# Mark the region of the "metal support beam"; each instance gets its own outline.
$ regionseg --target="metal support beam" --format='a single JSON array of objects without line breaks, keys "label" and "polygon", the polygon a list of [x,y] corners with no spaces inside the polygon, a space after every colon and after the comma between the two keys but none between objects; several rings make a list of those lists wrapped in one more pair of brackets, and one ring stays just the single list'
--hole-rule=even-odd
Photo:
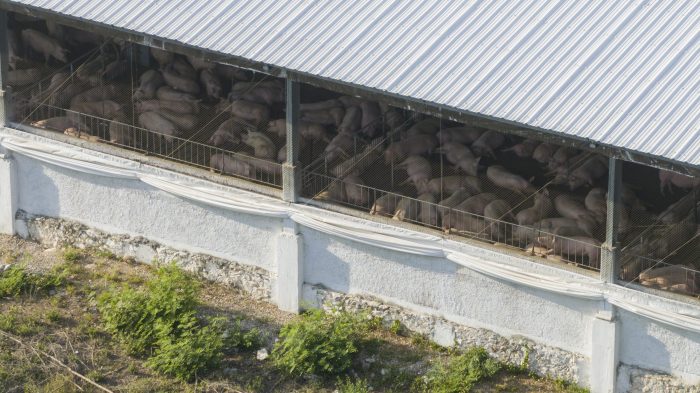
[{"label": "metal support beam", "polygon": [[288,78],[286,81],[286,144],[287,158],[282,168],[283,178],[283,200],[294,203],[298,200],[300,191],[301,177],[299,161],[300,145],[299,120],[299,96],[300,84]]},{"label": "metal support beam", "polygon": [[615,158],[609,158],[609,174],[607,198],[606,242],[602,245],[601,265],[600,276],[602,281],[613,283],[618,279],[620,267],[619,261],[618,226],[620,221],[622,185],[622,161]]},{"label": "metal support beam", "polygon": [[8,41],[6,37],[8,37],[7,14],[4,10],[0,10],[0,37],[3,39],[0,39],[0,127],[5,126],[11,119],[10,101],[9,99],[11,91],[6,87],[7,79],[7,75],[9,68],[9,62]]}]

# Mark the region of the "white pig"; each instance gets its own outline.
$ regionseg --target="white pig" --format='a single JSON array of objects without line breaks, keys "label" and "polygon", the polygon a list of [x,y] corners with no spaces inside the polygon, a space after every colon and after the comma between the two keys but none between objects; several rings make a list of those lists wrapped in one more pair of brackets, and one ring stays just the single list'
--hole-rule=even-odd
[{"label": "white pig", "polygon": [[336,107],[322,110],[312,110],[301,112],[301,120],[317,123],[325,125],[339,126],[343,119],[345,112],[345,108]]},{"label": "white pig", "polygon": [[259,103],[241,100],[236,100],[231,103],[230,110],[233,115],[250,121],[254,121],[257,125],[267,124],[270,116],[270,109],[266,106]]},{"label": "white pig", "polygon": [[503,188],[508,189],[520,194],[527,193],[532,193],[537,191],[535,187],[527,180],[520,176],[510,172],[502,166],[498,165],[494,165],[487,168],[487,176],[490,181],[496,185]]},{"label": "white pig", "polygon": [[186,113],[180,113],[168,110],[169,109],[161,109],[156,111],[162,116],[174,124],[180,129],[189,131],[194,130],[199,122],[200,118],[192,114]]},{"label": "white pig", "polygon": [[359,131],[361,127],[362,117],[362,112],[360,108],[354,106],[346,109],[345,114],[338,128],[339,133],[353,134]]},{"label": "white pig", "polygon": [[428,184],[428,189],[435,194],[440,194],[442,192],[449,194],[453,193],[459,189],[466,189],[475,194],[482,193],[482,185],[481,181],[478,177],[470,176],[446,176],[444,177],[431,179]]},{"label": "white pig", "polygon": [[667,191],[673,191],[673,186],[684,189],[691,189],[700,186],[700,178],[696,178],[678,173],[661,169],[659,171],[660,190],[662,195]]},{"label": "white pig", "polygon": [[217,170],[225,174],[236,175],[250,177],[253,172],[250,163],[235,159],[227,155],[217,153],[210,157],[210,166],[213,170]]},{"label": "white pig", "polygon": [[174,70],[172,63],[162,71],[162,75],[167,85],[168,85],[174,89],[186,93],[196,95],[200,93],[200,87],[198,83],[194,80],[187,77],[183,76]]},{"label": "white pig", "polygon": [[161,69],[172,62],[174,58],[174,53],[159,49],[151,47],[150,46],[149,50],[151,54],[156,61],[159,65]]},{"label": "white pig", "polygon": [[30,29],[24,29],[21,33],[22,40],[26,46],[43,55],[47,64],[49,60],[52,57],[64,63],[68,62],[67,56],[69,51],[62,46],[57,40],[42,33],[36,30]]},{"label": "white pig", "polygon": [[335,136],[326,147],[324,151],[325,156],[328,161],[332,161],[338,158],[344,157],[348,157],[352,151],[354,146],[354,140],[353,136],[344,133],[340,133]]},{"label": "white pig", "polygon": [[253,130],[254,126],[241,119],[233,117],[221,123],[221,124],[207,142],[218,147],[227,143],[234,144],[240,143],[242,134],[248,130]]},{"label": "white pig", "polygon": [[145,112],[140,114],[138,118],[140,125],[146,129],[160,133],[167,142],[170,143],[174,142],[174,137],[180,136],[180,132],[174,124],[156,112]]},{"label": "white pig", "polygon": [[387,164],[399,159],[408,155],[419,155],[433,151],[437,144],[437,140],[433,135],[427,134],[418,134],[398,142],[394,142],[389,145],[385,151],[385,161]]},{"label": "white pig", "polygon": [[441,144],[444,144],[449,142],[453,142],[465,144],[470,144],[477,140],[484,132],[485,130],[473,127],[464,126],[460,127],[451,127],[440,130],[436,135]]},{"label": "white pig", "polygon": [[548,143],[542,143],[537,145],[532,154],[532,158],[538,162],[543,164],[547,164],[552,158],[557,148],[553,145]]},{"label": "white pig", "polygon": [[156,91],[165,84],[165,82],[162,76],[159,71],[153,70],[146,70],[139,78],[139,86],[134,93],[134,99],[139,100],[153,99],[156,95]]},{"label": "white pig", "polygon": [[208,97],[215,98],[221,98],[222,96],[223,88],[221,82],[216,74],[210,69],[203,69],[200,75],[200,79],[205,88],[206,93]]},{"label": "white pig", "polygon": [[245,144],[253,148],[255,157],[259,158],[270,159],[276,158],[278,151],[271,139],[262,133],[249,130],[247,131],[249,132],[241,134],[241,141]]},{"label": "white pig", "polygon": [[366,135],[370,138],[374,138],[381,129],[381,114],[379,106],[376,102],[363,101],[361,105],[361,132]]},{"label": "white pig", "polygon": [[554,203],[555,209],[561,216],[574,219],[590,219],[595,221],[594,215],[591,211],[587,210],[583,203],[566,194],[555,196]]},{"label": "white pig", "polygon": [[608,171],[608,159],[599,155],[594,155],[589,158],[580,166],[572,171],[568,180],[570,188],[572,191],[580,187],[585,184],[592,185],[596,180],[605,175]]},{"label": "white pig", "polygon": [[161,100],[152,99],[154,100],[148,100],[140,101],[135,103],[135,110],[139,113],[147,111],[153,111],[168,110],[176,113],[187,114],[200,113],[200,106],[198,102],[192,101],[183,101]]},{"label": "white pig", "polygon": [[481,156],[487,155],[494,156],[494,150],[499,148],[505,141],[505,136],[501,133],[494,131],[490,130],[483,133],[471,146],[473,151],[476,155]]},{"label": "white pig", "polygon": [[393,215],[399,198],[394,194],[386,194],[376,199],[370,210],[370,215]]},{"label": "white pig", "polygon": [[199,100],[196,97],[190,94],[178,91],[168,86],[162,86],[156,90],[156,96],[159,100],[178,101],[184,101],[195,102]]},{"label": "white pig", "polygon": [[355,174],[349,174],[342,180],[347,201],[352,204],[358,206],[365,206],[369,204],[369,190],[365,187],[363,187],[365,184],[361,178]]},{"label": "white pig", "polygon": [[534,203],[532,207],[524,209],[517,213],[515,218],[519,225],[530,225],[541,219],[552,216],[555,212],[554,205],[546,192],[540,192],[535,194],[534,199]]},{"label": "white pig", "polygon": [[532,157],[535,150],[538,146],[539,142],[531,139],[527,139],[509,148],[502,150],[505,152],[513,152],[517,157],[524,158],[528,158]]}]

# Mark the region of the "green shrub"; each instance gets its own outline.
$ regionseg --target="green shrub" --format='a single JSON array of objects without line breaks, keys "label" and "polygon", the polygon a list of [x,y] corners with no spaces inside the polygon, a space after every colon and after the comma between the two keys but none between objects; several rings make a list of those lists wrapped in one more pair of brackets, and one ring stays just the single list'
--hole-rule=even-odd
[{"label": "green shrub", "polygon": [[246,332],[241,329],[239,321],[229,325],[224,318],[214,318],[203,320],[198,317],[196,311],[200,284],[173,264],[158,268],[155,278],[147,281],[145,289],[136,290],[127,286],[115,287],[101,294],[98,298],[98,307],[106,330],[114,335],[123,343],[128,352],[135,355],[151,355],[146,364],[156,371],[185,380],[189,380],[208,371],[218,365],[225,348],[249,349],[260,342],[258,331],[254,330]]},{"label": "green shrub", "polygon": [[159,332],[159,338],[154,355],[147,360],[146,365],[158,372],[187,381],[194,379],[198,374],[218,366],[221,360],[224,343],[222,333],[224,329],[224,320],[219,318],[210,319],[208,326],[199,327],[200,323],[194,315],[185,315],[177,322],[181,333],[176,336]]},{"label": "green shrub", "polygon": [[0,275],[0,297],[12,297],[19,296],[23,289],[27,287],[29,283],[27,278],[27,274],[22,266],[13,265]]},{"label": "green shrub", "polygon": [[117,287],[102,293],[98,297],[98,308],[102,316],[106,330],[119,338],[124,344],[128,352],[135,355],[142,355],[148,353],[158,339],[157,333],[164,335],[178,335],[180,331],[178,324],[184,318],[194,315],[197,302],[199,286],[192,278],[173,265],[168,265],[157,270],[155,278],[147,282],[146,290],[137,291],[127,286]]},{"label": "green shrub", "polygon": [[445,393],[458,393],[469,392],[476,383],[483,379],[489,378],[496,374],[501,368],[500,364],[489,356],[483,348],[473,348],[463,354],[454,356],[445,364],[439,363],[430,369],[423,380],[422,387],[424,392]]},{"label": "green shrub", "polygon": [[38,291],[45,291],[65,285],[66,281],[67,273],[63,266],[56,266],[48,272],[43,274],[38,274],[28,273],[23,265],[13,265],[0,275],[0,297],[14,297],[18,296],[22,293],[34,293]]},{"label": "green shrub", "polygon": [[280,333],[280,340],[275,346],[272,353],[273,363],[288,374],[297,376],[313,374],[324,374],[329,375],[341,373],[348,369],[351,365],[361,340],[365,337],[369,328],[367,319],[363,315],[352,314],[345,311],[337,311],[330,313],[325,313],[320,310],[313,310],[304,314],[298,319],[283,326]]},{"label": "green shrub", "polygon": [[339,393],[366,393],[370,392],[369,384],[366,380],[360,379],[353,381],[349,378],[343,380],[339,380],[335,390]]},{"label": "green shrub", "polygon": [[62,258],[65,262],[72,263],[73,263],[77,262],[83,258],[83,251],[73,247],[68,247],[63,250],[62,254]]}]

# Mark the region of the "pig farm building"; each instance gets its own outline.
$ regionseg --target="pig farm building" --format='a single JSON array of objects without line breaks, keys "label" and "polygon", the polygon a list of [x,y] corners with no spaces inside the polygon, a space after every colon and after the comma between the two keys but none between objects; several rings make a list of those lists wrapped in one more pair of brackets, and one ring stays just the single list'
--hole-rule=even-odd
[{"label": "pig farm building", "polygon": [[331,303],[371,308],[376,315],[401,323],[443,345],[482,345],[497,358],[516,363],[526,359],[534,372],[572,380],[597,392],[700,392],[700,25],[698,2],[567,2],[356,1],[336,2],[188,1],[0,0],[0,92],[0,230],[42,242],[101,248],[142,261],[175,260],[185,268],[241,288],[288,311]]}]

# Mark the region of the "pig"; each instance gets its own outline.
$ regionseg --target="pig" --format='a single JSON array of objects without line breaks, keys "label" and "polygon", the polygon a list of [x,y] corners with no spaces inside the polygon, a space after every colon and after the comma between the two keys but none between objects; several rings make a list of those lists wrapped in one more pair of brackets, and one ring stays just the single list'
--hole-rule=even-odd
[{"label": "pig", "polygon": [[162,116],[177,126],[181,130],[191,131],[195,129],[199,121],[198,117],[192,114],[186,113],[180,113],[172,111],[165,109],[161,109],[156,111]]},{"label": "pig", "polygon": [[285,143],[279,150],[277,156],[277,160],[279,163],[283,163],[287,161],[287,146]]},{"label": "pig", "polygon": [[212,170],[217,170],[224,174],[244,176],[249,177],[254,173],[250,163],[235,159],[225,154],[218,153],[210,156],[210,166]]},{"label": "pig", "polygon": [[460,189],[466,189],[475,194],[482,193],[482,185],[481,181],[478,177],[468,176],[447,176],[445,177],[431,179],[428,184],[429,191],[435,194],[439,194],[443,192],[451,194]]},{"label": "pig", "polygon": [[110,100],[118,95],[119,90],[117,86],[109,84],[111,85],[100,86],[89,89],[81,93],[74,96],[70,101],[70,106],[72,107],[79,103],[88,102],[102,101],[106,100]]},{"label": "pig", "polygon": [[61,116],[41,120],[31,123],[32,126],[40,128],[51,129],[59,131],[64,131],[69,128],[74,128],[85,129],[86,127],[82,125],[75,121],[75,119],[65,116]]},{"label": "pig", "polygon": [[69,51],[62,46],[57,40],[42,33],[36,30],[30,29],[24,29],[21,33],[22,41],[24,42],[25,46],[43,55],[46,63],[48,63],[49,59],[52,57],[63,63],[67,63],[68,59],[67,58]]},{"label": "pig", "polygon": [[528,158],[532,157],[535,150],[538,146],[539,142],[531,139],[527,139],[509,148],[502,150],[504,152],[513,152],[517,157],[522,158]]},{"label": "pig", "polygon": [[463,170],[467,175],[476,176],[478,172],[478,165],[481,158],[475,158],[469,148],[459,143],[453,142],[448,142],[441,146],[437,151],[445,154],[448,161],[456,166],[456,168]]},{"label": "pig", "polygon": [[195,114],[200,112],[200,106],[198,102],[190,101],[183,101],[161,100],[151,99],[153,100],[147,100],[136,102],[135,107],[136,112],[141,113],[147,111],[155,111],[166,110],[182,114]]},{"label": "pig", "polygon": [[412,126],[406,131],[404,139],[408,139],[415,136],[427,134],[432,136],[438,132],[440,127],[440,120],[435,118],[426,118],[426,119],[419,121]]},{"label": "pig", "polygon": [[694,196],[692,193],[685,196],[676,202],[672,204],[662,212],[658,215],[658,220],[665,224],[669,225],[678,223],[685,218],[688,213],[695,207],[695,201]]},{"label": "pig", "polygon": [[221,82],[216,74],[210,69],[203,69],[200,75],[200,79],[205,88],[205,91],[208,97],[215,98],[217,99],[222,97],[223,88]]},{"label": "pig", "polygon": [[398,142],[391,143],[385,151],[385,161],[387,164],[408,155],[418,155],[431,152],[437,145],[437,140],[433,135],[427,134],[420,134],[405,139]]},{"label": "pig", "polygon": [[596,180],[605,175],[608,170],[608,161],[606,158],[599,155],[594,155],[589,158],[580,166],[572,171],[568,180],[569,186],[572,191],[586,184],[592,186]]},{"label": "pig", "polygon": [[215,71],[223,78],[227,80],[234,81],[248,81],[251,79],[248,71],[235,67],[223,65],[224,64],[216,64]]},{"label": "pig", "polygon": [[660,169],[659,171],[660,191],[662,196],[667,190],[673,192],[673,186],[683,189],[691,189],[700,186],[700,178],[696,178],[689,176],[673,172]]},{"label": "pig", "polygon": [[532,158],[536,161],[542,164],[546,164],[550,162],[557,148],[553,145],[548,143],[542,143],[537,145],[532,154]]},{"label": "pig", "polygon": [[575,236],[570,238],[554,237],[551,242],[551,249],[550,254],[554,254],[566,259],[574,261],[578,258],[585,257],[587,258],[587,266],[598,268],[600,264],[600,247],[601,243],[597,240],[590,237],[579,236]]},{"label": "pig", "polygon": [[[78,95],[84,92],[85,88],[84,84],[80,83],[68,83],[70,84],[65,84],[56,91],[55,94],[51,94],[50,103],[57,107],[65,108],[70,106],[70,102]],[[37,102],[38,102],[42,99],[38,97]]]},{"label": "pig", "polygon": [[402,221],[406,220],[413,221],[417,221],[418,217],[419,210],[419,206],[417,201],[411,198],[403,197],[399,201],[394,212],[392,219]]},{"label": "pig", "polygon": [[[319,141],[328,141],[328,138],[326,128],[321,124],[303,121],[299,121],[299,131],[302,138]],[[268,131],[273,133],[281,137],[286,137],[286,119],[276,119],[278,120],[273,120],[268,123]]]},{"label": "pig", "polygon": [[490,224],[489,227],[489,232],[498,236],[498,240],[503,240],[505,236],[507,224],[502,221],[513,222],[515,219],[512,212],[513,209],[508,202],[502,199],[496,199],[495,201],[491,201],[484,209],[484,216]]},{"label": "pig", "polygon": [[240,143],[241,139],[241,134],[249,130],[254,130],[254,126],[240,118],[233,117],[221,123],[221,124],[207,142],[218,147],[225,145],[226,143],[235,144],[233,145]]},{"label": "pig", "polygon": [[554,169],[560,166],[566,165],[568,161],[579,153],[579,150],[569,147],[561,146],[556,150],[552,156],[551,160],[548,162],[548,166],[550,169]]},{"label": "pig", "polygon": [[338,158],[344,157],[348,157],[352,151],[355,143],[353,136],[344,133],[340,133],[335,136],[329,143],[326,147],[324,151],[325,156],[327,161],[332,161]]},{"label": "pig", "polygon": [[474,141],[471,147],[474,153],[479,156],[489,155],[493,157],[494,155],[494,150],[499,148],[505,141],[505,136],[499,132],[488,130],[479,136],[479,138]]},{"label": "pig", "polygon": [[366,188],[363,180],[355,174],[349,174],[343,178],[342,182],[344,187],[345,195],[346,200],[350,203],[357,206],[367,206],[369,203],[369,189]]},{"label": "pig", "polygon": [[418,210],[419,214],[418,218],[420,222],[428,226],[437,227],[438,223],[438,212],[436,204],[436,197],[430,192],[421,194],[416,198],[420,201]]},{"label": "pig", "polygon": [[159,49],[151,47],[149,49],[151,55],[156,61],[159,65],[161,69],[165,68],[168,64],[172,63],[174,57],[174,53]]},{"label": "pig", "polygon": [[197,71],[192,67],[188,61],[179,56],[175,56],[170,64],[163,69],[170,68],[173,72],[179,76],[193,81],[197,79],[198,75]]},{"label": "pig", "polygon": [[436,135],[441,144],[452,142],[464,144],[470,144],[477,140],[484,132],[484,130],[474,127],[463,126],[459,127],[451,127],[440,130]]},{"label": "pig", "polygon": [[515,217],[516,222],[520,225],[530,225],[544,218],[551,217],[555,212],[554,205],[546,192],[539,192],[534,195],[534,203],[532,207],[524,209],[518,212]]},{"label": "pig", "polygon": [[[465,189],[458,189],[448,197],[442,200],[438,204],[438,212],[441,219],[444,223],[449,212],[458,205],[474,194]],[[445,225],[442,226],[445,227]]]},{"label": "pig", "polygon": [[119,78],[123,76],[127,73],[129,65],[127,59],[117,59],[104,66],[100,74],[100,75],[103,80],[114,80]]},{"label": "pig", "polygon": [[431,177],[432,169],[430,162],[426,159],[422,157],[413,155],[408,157],[396,167],[406,169],[408,176],[408,181],[412,182],[421,194],[422,193],[428,190],[428,183]]},{"label": "pig", "polygon": [[8,51],[8,61],[10,69],[15,69],[18,61],[21,59],[18,54],[19,53],[18,48],[18,44],[16,36],[12,29],[7,29]]},{"label": "pig", "polygon": [[594,214],[585,208],[584,204],[575,199],[571,195],[563,194],[556,197],[554,200],[555,209],[561,216],[574,219],[590,219],[594,220]]},{"label": "pig", "polygon": [[41,70],[37,68],[31,68],[25,69],[11,70],[7,72],[7,84],[11,86],[16,86],[16,87],[29,85],[35,83],[41,79]]},{"label": "pig", "polygon": [[109,125],[109,142],[127,146],[133,146],[134,142],[133,137],[133,128],[126,124],[129,120],[125,114],[122,111],[115,113]]},{"label": "pig", "polygon": [[405,123],[404,116],[396,109],[392,108],[384,113],[384,123],[388,126],[390,130],[394,130],[400,127]]},{"label": "pig", "polygon": [[604,188],[597,187],[590,190],[586,196],[584,202],[585,208],[591,213],[598,223],[602,223],[606,221],[607,203],[607,198],[606,196],[607,192]]},{"label": "pig", "polygon": [[55,39],[60,42],[64,40],[65,36],[65,31],[62,25],[52,21],[47,20],[45,21],[48,34]]},{"label": "pig", "polygon": [[139,115],[138,119],[141,126],[149,130],[159,133],[164,138],[166,142],[171,143],[175,141],[174,137],[178,137],[181,133],[174,124],[156,112],[144,112]]},{"label": "pig", "polygon": [[690,294],[695,294],[698,290],[698,281],[695,274],[691,273],[693,269],[687,266],[681,265],[670,265],[646,270],[639,274],[639,282],[645,286],[678,292],[682,292]]},{"label": "pig", "polygon": [[280,86],[276,80],[250,82],[238,82],[233,85],[232,90],[228,96],[228,100],[231,101],[241,99],[268,105],[272,105],[276,103],[281,103],[285,102],[284,91],[282,86]]},{"label": "pig", "polygon": [[173,70],[172,64],[165,68],[162,72],[163,80],[164,78],[166,84],[176,90],[186,93],[194,95],[198,95],[200,92],[200,87],[198,83],[194,80],[183,76]]},{"label": "pig", "polygon": [[198,100],[196,97],[190,94],[178,91],[168,86],[162,86],[157,89],[156,94],[156,98],[160,100],[169,101],[180,101],[197,102]]},{"label": "pig", "polygon": [[341,108],[343,107],[343,103],[336,99],[331,99],[312,103],[303,103],[299,104],[299,109],[301,112],[310,111],[319,111],[328,110],[336,107]]},{"label": "pig", "polygon": [[[70,110],[73,111],[103,118],[112,118],[115,114],[122,109],[122,105],[110,100],[101,100],[103,101],[85,102],[77,103],[71,106]],[[77,113],[69,112],[68,116],[77,119],[80,117]]]},{"label": "pig", "polygon": [[459,210],[452,210],[444,216],[442,224],[443,229],[448,230],[453,229],[459,232],[470,232],[475,233],[480,237],[485,236],[488,229],[487,223],[483,218],[470,213],[466,213]]},{"label": "pig", "polygon": [[361,105],[361,132],[369,138],[373,138],[381,131],[382,122],[380,108],[376,102],[363,101]]},{"label": "pig", "polygon": [[492,193],[481,193],[469,197],[454,208],[457,210],[478,215],[484,215],[485,207],[490,203],[498,199],[496,195]]},{"label": "pig", "polygon": [[341,123],[345,114],[345,108],[334,107],[329,109],[323,110],[313,110],[305,111],[301,113],[301,120],[311,122],[322,124],[328,126],[339,126]]},{"label": "pig", "polygon": [[539,230],[546,232],[553,233],[560,228],[567,227],[576,227],[582,229],[587,235],[592,236],[595,231],[595,224],[588,220],[580,220],[563,217],[556,217],[554,218],[546,218],[539,221],[534,224],[533,227]]},{"label": "pig", "polygon": [[487,178],[493,183],[498,186],[515,192],[520,194],[537,192],[537,190],[529,181],[518,175],[511,173],[502,166],[498,165],[492,165],[487,168]]},{"label": "pig", "polygon": [[346,109],[345,114],[338,128],[338,133],[354,134],[360,130],[362,118],[362,112],[360,108],[354,106]]},{"label": "pig", "polygon": [[358,107],[361,105],[362,101],[360,98],[351,96],[342,96],[337,98],[337,100],[343,104],[343,105],[346,109],[354,106]]},{"label": "pig", "polygon": [[281,167],[278,163],[271,159],[264,159],[252,157],[244,155],[238,155],[236,159],[249,165],[250,169],[250,173],[247,177],[265,180],[269,180],[280,179],[282,175],[281,172]]},{"label": "pig", "polygon": [[146,70],[139,78],[139,86],[134,93],[133,99],[138,100],[142,100],[153,99],[156,95],[159,88],[165,84],[165,82],[160,72],[153,70]]},{"label": "pig", "polygon": [[276,158],[278,151],[273,142],[263,133],[248,130],[248,132],[241,134],[241,141],[245,144],[253,148],[255,157],[259,158],[270,159]]},{"label": "pig", "polygon": [[200,71],[204,70],[213,71],[216,67],[216,63],[209,62],[203,59],[188,55],[186,57],[188,61],[195,70]]},{"label": "pig", "polygon": [[376,199],[372,206],[370,210],[370,215],[393,215],[397,205],[399,198],[394,194],[386,194]]},{"label": "pig", "polygon": [[270,109],[265,105],[253,102],[241,100],[236,100],[231,103],[230,110],[233,115],[247,120],[252,121],[259,125],[267,124],[270,116]]}]

